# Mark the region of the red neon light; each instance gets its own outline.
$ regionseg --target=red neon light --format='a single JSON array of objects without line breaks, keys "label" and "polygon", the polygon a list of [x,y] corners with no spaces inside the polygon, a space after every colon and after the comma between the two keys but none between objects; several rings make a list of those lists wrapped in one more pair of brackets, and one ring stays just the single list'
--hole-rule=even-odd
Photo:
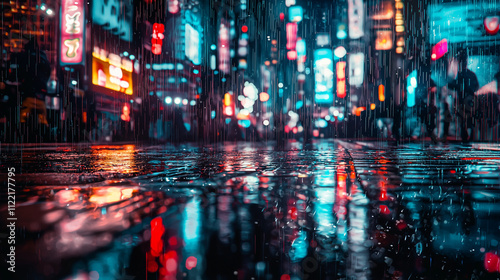
[{"label": "red neon light", "polygon": [[448,51],[448,46],[447,39],[444,39],[440,41],[432,48],[431,59],[433,61],[438,59],[444,56]]},{"label": "red neon light", "polygon": [[243,33],[246,33],[248,31],[248,27],[245,25],[243,25],[241,29]]},{"label": "red neon light", "polygon": [[219,68],[222,72],[226,74],[230,73],[230,35],[229,31],[230,25],[225,19],[221,19],[221,22],[219,30],[219,39],[218,43],[219,59]]},{"label": "red neon light", "polygon": [[346,85],[345,74],[346,62],[344,61],[340,61],[336,63],[337,81],[337,97],[341,98],[345,98],[346,96]]},{"label": "red neon light", "polygon": [[61,25],[61,42],[60,46],[61,64],[78,64],[83,63],[84,45],[84,31],[85,27],[84,20],[84,12],[83,1],[73,0],[63,0],[62,4]]},{"label": "red neon light", "polygon": [[493,35],[497,34],[500,28],[500,17],[496,16],[492,16],[494,17],[486,17],[484,20],[484,26],[487,34],[492,35]]},{"label": "red neon light", "polygon": [[162,46],[162,41],[164,38],[164,25],[162,24],[154,23],[153,26],[153,33],[151,43],[152,41],[152,52],[157,55],[161,54]]},{"label": "red neon light", "polygon": [[297,52],[293,50],[287,52],[287,56],[288,60],[296,60],[297,58]]},{"label": "red neon light", "polygon": [[284,21],[285,16],[284,13],[280,13],[280,20],[283,21]]},{"label": "red neon light", "polygon": [[499,258],[496,254],[489,252],[485,254],[484,266],[487,271],[491,273],[494,272],[498,271]]},{"label": "red neon light", "polygon": [[297,34],[297,23],[287,23],[286,26],[286,33],[287,43],[286,48],[289,50],[295,49],[296,48]]}]

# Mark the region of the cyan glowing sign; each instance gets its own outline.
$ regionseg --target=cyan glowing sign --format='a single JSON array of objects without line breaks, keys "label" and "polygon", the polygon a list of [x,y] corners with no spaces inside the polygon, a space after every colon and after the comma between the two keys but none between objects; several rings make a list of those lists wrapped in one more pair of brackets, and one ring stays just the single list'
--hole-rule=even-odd
[{"label": "cyan glowing sign", "polygon": [[333,101],[333,78],[334,74],[333,70],[332,51],[331,49],[317,49],[314,53],[314,60],[315,82],[315,102],[320,104],[325,103],[331,104]]}]

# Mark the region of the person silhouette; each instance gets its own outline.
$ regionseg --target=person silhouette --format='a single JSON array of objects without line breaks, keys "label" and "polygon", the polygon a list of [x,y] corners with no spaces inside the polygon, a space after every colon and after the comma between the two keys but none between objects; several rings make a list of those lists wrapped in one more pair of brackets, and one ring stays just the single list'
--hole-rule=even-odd
[{"label": "person silhouette", "polygon": [[459,65],[457,76],[455,80],[448,84],[448,88],[456,91],[457,95],[457,103],[456,112],[457,116],[460,120],[461,136],[462,141],[467,142],[472,140],[472,135],[469,135],[468,130],[469,128],[473,128],[474,120],[473,112],[474,106],[474,94],[479,88],[479,83],[476,74],[468,69],[467,70],[468,62],[467,50],[463,50],[458,53],[457,58]]}]

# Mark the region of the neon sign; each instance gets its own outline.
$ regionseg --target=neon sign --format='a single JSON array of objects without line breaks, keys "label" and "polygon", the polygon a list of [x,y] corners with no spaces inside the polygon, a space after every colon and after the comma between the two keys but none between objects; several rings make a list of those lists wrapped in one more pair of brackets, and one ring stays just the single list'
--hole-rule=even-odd
[{"label": "neon sign", "polygon": [[153,28],[153,33],[151,41],[152,45],[152,49],[151,50],[153,54],[157,55],[161,54],[162,46],[162,41],[164,38],[164,33],[163,35],[164,29],[164,25],[162,24],[154,23]]},{"label": "neon sign", "polygon": [[297,37],[297,23],[287,23],[286,26],[286,34],[287,42],[286,46],[288,50],[292,50],[295,49],[296,45]]},{"label": "neon sign", "polygon": [[392,36],[392,31],[388,30],[380,30],[376,32],[377,36],[375,42],[375,49],[378,50],[388,50],[392,49],[393,45]]},{"label": "neon sign", "polygon": [[192,61],[194,65],[198,65],[201,63],[200,48],[200,36],[199,31],[195,29],[189,24],[185,24],[185,54],[188,59]]},{"label": "neon sign", "polygon": [[69,65],[82,64],[84,61],[83,57],[84,53],[84,39],[83,32],[85,27],[84,22],[84,12],[83,1],[75,0],[63,0],[62,4],[61,23],[61,45],[60,49],[61,65]]},{"label": "neon sign", "polygon": [[493,17],[485,17],[484,21],[484,25],[486,33],[489,35],[496,35],[498,32],[500,28],[500,17],[496,16],[491,16]]},{"label": "neon sign", "polygon": [[407,78],[407,105],[408,107],[412,107],[415,106],[415,90],[417,87],[417,71],[415,70],[413,70]]},{"label": "neon sign", "polygon": [[314,55],[315,82],[315,99],[316,103],[331,104],[333,101],[333,71],[332,50],[324,48],[315,50]]},{"label": "neon sign", "polygon": [[219,29],[219,44],[218,48],[219,52],[219,68],[223,73],[228,74],[230,73],[230,37],[229,30],[230,26],[229,25],[225,19],[222,19],[221,22]]},{"label": "neon sign", "polygon": [[436,60],[444,56],[448,51],[448,44],[447,39],[443,39],[434,46],[432,47],[431,56],[431,60]]},{"label": "neon sign", "polygon": [[92,83],[98,86],[107,88],[115,91],[122,92],[128,95],[133,95],[133,90],[132,81],[133,63],[128,59],[124,57],[123,58],[116,54],[110,53],[97,47],[94,47],[92,62]]},{"label": "neon sign", "polygon": [[129,42],[131,42],[133,37],[133,32],[134,6],[132,0],[93,0],[91,12],[92,20],[92,24],[99,25],[103,27],[108,32],[117,35],[122,40]]},{"label": "neon sign", "polygon": [[345,74],[346,62],[344,61],[340,61],[336,63],[337,81],[337,97],[341,98],[345,98],[346,96],[346,79]]}]

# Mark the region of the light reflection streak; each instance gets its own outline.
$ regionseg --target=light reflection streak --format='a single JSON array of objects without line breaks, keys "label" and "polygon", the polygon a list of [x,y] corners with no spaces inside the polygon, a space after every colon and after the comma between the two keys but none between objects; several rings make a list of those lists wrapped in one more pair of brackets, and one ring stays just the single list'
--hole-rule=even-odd
[{"label": "light reflection streak", "polygon": [[335,234],[336,230],[335,220],[333,214],[333,208],[335,200],[335,190],[331,188],[316,188],[316,191],[315,191],[317,199],[314,203],[315,212],[315,219],[317,222],[317,227],[316,229],[318,234],[323,236],[330,237]]},{"label": "light reflection streak", "polygon": [[307,252],[309,243],[307,239],[307,234],[304,230],[300,230],[298,234],[298,236],[292,243],[290,253],[290,258],[292,262],[299,262],[304,259],[307,255]]},{"label": "light reflection streak", "polygon": [[203,270],[202,266],[203,262],[203,249],[201,245],[201,231],[202,223],[201,204],[202,200],[196,196],[186,204],[183,215],[183,221],[182,233],[184,241],[183,256],[183,261],[179,264],[181,265],[180,269],[184,271],[187,270],[191,271],[187,278],[190,279],[198,279],[197,272],[202,272]]},{"label": "light reflection streak", "polygon": [[200,238],[201,224],[201,213],[200,215],[201,207],[201,199],[198,197],[194,197],[191,201],[186,204],[183,215],[184,222],[183,225],[183,236],[185,243],[185,250],[189,252],[193,252],[197,249]]},{"label": "light reflection streak", "polygon": [[113,203],[128,199],[132,197],[134,192],[138,192],[138,188],[132,188],[110,187],[101,187],[93,189],[93,193],[90,198],[89,201],[98,205],[99,206]]},{"label": "light reflection streak", "polygon": [[134,156],[136,152],[136,148],[135,145],[122,145],[123,149],[117,149],[112,146],[92,146],[92,154],[97,157],[97,160],[93,163],[99,171],[100,170],[109,171],[118,173],[127,174],[134,173],[139,171],[136,165]]},{"label": "light reflection streak", "polygon": [[368,236],[366,231],[368,226],[367,210],[366,205],[367,200],[363,197],[361,193],[358,193],[348,207],[349,211],[350,230],[349,233],[349,260],[351,264],[348,266],[347,275],[347,279],[370,279],[369,260],[369,250],[365,243],[368,241],[367,238]]}]

